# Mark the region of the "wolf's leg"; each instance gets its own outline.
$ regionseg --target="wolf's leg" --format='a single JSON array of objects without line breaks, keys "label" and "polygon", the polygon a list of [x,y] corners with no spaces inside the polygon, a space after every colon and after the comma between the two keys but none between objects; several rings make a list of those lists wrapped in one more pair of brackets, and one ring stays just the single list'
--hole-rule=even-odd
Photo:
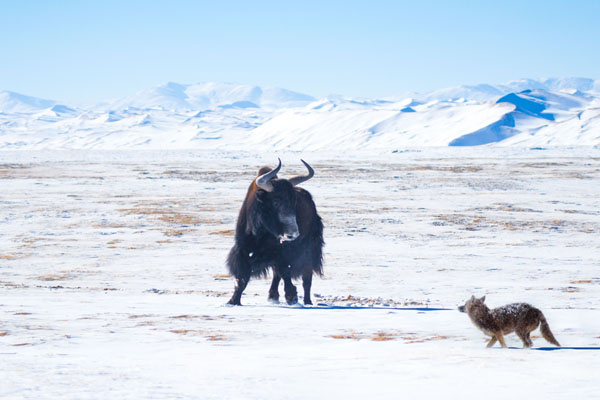
[{"label": "wolf's leg", "polygon": [[528,332],[526,335],[527,343],[527,347],[532,347],[533,345],[533,343],[530,337],[530,333]]},{"label": "wolf's leg", "polygon": [[530,333],[525,331],[520,330],[516,331],[516,332],[520,339],[522,340],[524,348],[527,348],[532,347],[533,344],[530,338]]},{"label": "wolf's leg", "polygon": [[496,342],[497,340],[496,336],[492,336],[487,345],[487,348],[489,348],[493,346]]},{"label": "wolf's leg", "polygon": [[498,340],[503,348],[507,348],[506,344],[503,337],[502,333],[497,333],[496,336]]}]

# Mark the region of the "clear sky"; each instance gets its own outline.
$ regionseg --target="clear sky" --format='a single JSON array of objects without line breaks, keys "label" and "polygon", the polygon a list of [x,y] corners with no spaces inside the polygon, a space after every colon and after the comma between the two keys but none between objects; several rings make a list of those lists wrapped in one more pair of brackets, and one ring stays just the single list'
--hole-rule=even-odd
[{"label": "clear sky", "polygon": [[521,78],[580,76],[600,79],[600,1],[513,0],[492,1],[441,0],[385,1],[370,0],[234,1],[125,1],[0,0],[0,89],[72,103],[93,102],[132,94],[139,90],[169,81],[187,83],[222,81],[281,87],[318,96],[333,94],[366,97],[384,97],[411,91],[426,91],[459,84],[498,83]]}]

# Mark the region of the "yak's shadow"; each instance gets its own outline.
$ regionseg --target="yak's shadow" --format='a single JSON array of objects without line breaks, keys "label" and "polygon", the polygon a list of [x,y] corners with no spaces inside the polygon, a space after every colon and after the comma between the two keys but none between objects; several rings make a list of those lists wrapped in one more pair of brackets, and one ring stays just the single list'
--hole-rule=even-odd
[{"label": "yak's shadow", "polygon": [[309,305],[296,304],[292,305],[278,304],[268,305],[262,307],[269,307],[290,308],[302,310],[383,310],[406,311],[417,311],[421,312],[434,311],[450,311],[455,309],[449,308],[439,308],[417,307],[396,307],[374,306],[353,306],[331,305],[318,304],[313,306]]}]

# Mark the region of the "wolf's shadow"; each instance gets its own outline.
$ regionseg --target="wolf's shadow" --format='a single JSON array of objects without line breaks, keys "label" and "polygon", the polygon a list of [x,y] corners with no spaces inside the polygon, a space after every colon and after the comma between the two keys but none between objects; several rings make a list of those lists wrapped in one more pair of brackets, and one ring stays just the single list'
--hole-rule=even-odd
[{"label": "wolf's shadow", "polygon": [[[529,349],[533,350],[546,351],[567,350],[600,350],[600,347],[580,347],[566,346],[564,347],[533,347]],[[509,347],[509,349],[522,349],[524,348],[518,347]]]}]

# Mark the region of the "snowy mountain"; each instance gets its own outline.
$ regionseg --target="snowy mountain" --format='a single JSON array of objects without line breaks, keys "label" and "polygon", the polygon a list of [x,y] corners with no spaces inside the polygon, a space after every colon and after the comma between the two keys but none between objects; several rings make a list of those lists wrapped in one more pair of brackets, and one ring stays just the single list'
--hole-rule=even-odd
[{"label": "snowy mountain", "polygon": [[73,108],[48,100],[7,92],[0,92],[0,149],[89,148],[157,148],[259,148],[296,150],[347,149],[378,149],[393,150],[404,147],[438,146],[511,145],[538,147],[549,146],[600,146],[600,81],[585,78],[526,79],[495,85],[486,84],[455,87],[393,99],[376,99],[328,98],[317,100],[311,96],[277,88],[267,88],[229,83],[203,83],[190,85],[169,83],[141,91],[135,95],[84,109]]},{"label": "snowy mountain", "polygon": [[9,91],[0,91],[0,113],[14,113],[31,112],[51,107],[56,103],[53,101],[24,95]]},{"label": "snowy mountain", "polygon": [[427,102],[436,100],[445,101],[474,100],[483,102],[488,101],[494,101],[503,96],[510,93],[516,93],[528,90],[542,90],[550,92],[570,91],[573,92],[594,92],[600,95],[600,80],[596,80],[585,78],[549,78],[537,80],[529,79],[524,79],[512,81],[503,84],[493,85],[488,84],[470,85],[463,85],[437,90],[429,93],[421,94],[411,94],[415,99],[422,102]]},{"label": "snowy mountain", "polygon": [[[578,92],[573,94],[563,93],[555,93],[540,89],[532,90],[528,89],[518,93],[510,93],[497,100],[496,104],[508,104],[515,106],[513,110],[505,114],[495,122],[476,131],[456,139],[448,144],[453,145],[476,145],[499,142],[524,132],[531,136],[538,130],[548,126],[561,126],[561,123],[570,120],[586,107],[592,97],[583,95]],[[542,146],[549,143],[537,143]],[[572,144],[583,144],[578,141]]]},{"label": "snowy mountain", "polygon": [[[342,148],[387,148],[429,146],[465,146],[499,143],[510,137],[524,135],[513,143],[536,146],[550,145],[548,136],[537,136],[536,132],[544,128],[546,133],[551,129],[557,137],[577,129],[577,141],[552,140],[563,145],[595,145],[600,143],[600,132],[593,130],[594,122],[589,123],[582,133],[570,120],[580,118],[581,112],[592,117],[599,98],[590,93],[584,93],[574,89],[569,92],[551,92],[544,89],[526,90],[495,97],[495,101],[475,100],[463,97],[468,91],[473,94],[474,86],[463,91],[453,88],[434,92],[411,101],[380,103],[345,100],[325,100],[314,103],[304,108],[287,110],[274,117],[253,131],[253,144],[271,143],[276,147],[295,149],[318,149],[331,146]],[[502,95],[504,91],[487,85],[479,85],[475,95],[496,93]],[[454,94],[451,99],[441,100],[450,94]]]},{"label": "snowy mountain", "polygon": [[191,85],[184,85],[170,82],[165,84],[141,91],[132,96],[117,100],[108,104],[108,108],[115,110],[121,110],[129,108],[175,110],[189,110],[208,109],[218,107],[251,108],[255,107],[272,108],[282,108],[300,106],[315,100],[313,97],[283,89],[270,87],[262,88],[257,86],[243,85],[231,83],[203,83]]}]

